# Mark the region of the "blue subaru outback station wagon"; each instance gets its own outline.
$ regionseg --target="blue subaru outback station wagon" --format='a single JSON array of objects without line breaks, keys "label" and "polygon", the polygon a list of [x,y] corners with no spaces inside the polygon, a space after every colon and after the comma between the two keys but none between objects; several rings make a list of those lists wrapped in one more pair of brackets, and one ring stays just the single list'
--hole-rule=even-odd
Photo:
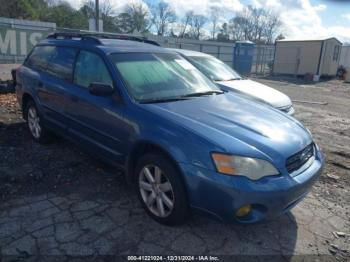
[{"label": "blue subaru outback station wagon", "polygon": [[285,213],[303,199],[320,173],[324,163],[323,156],[308,130],[295,119],[273,108],[233,93],[226,93],[222,91],[180,55],[157,46],[132,40],[111,39],[103,35],[56,33],[39,43],[28,56],[23,65],[17,71],[17,96],[32,137],[39,143],[48,142],[54,133],[61,135],[84,147],[93,154],[124,169],[128,181],[135,186],[141,202],[148,214],[158,222],[170,225],[184,222],[191,210],[196,210],[222,220],[250,223]]}]

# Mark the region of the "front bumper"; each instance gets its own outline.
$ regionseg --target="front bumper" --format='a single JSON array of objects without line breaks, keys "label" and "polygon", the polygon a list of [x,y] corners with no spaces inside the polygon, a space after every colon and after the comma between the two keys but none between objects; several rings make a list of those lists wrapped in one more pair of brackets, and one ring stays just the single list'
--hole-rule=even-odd
[{"label": "front bumper", "polygon": [[[237,177],[220,174],[214,171],[192,165],[185,164],[181,164],[181,168],[184,170],[190,204],[192,208],[204,212],[221,220],[229,222],[252,223],[278,216],[288,211],[304,198],[311,188],[317,177],[321,174],[324,163],[323,157],[318,150],[315,160],[312,165],[303,172],[292,178],[289,174],[283,174],[280,176],[265,177],[257,181],[252,181],[245,177],[235,176]],[[238,218],[234,215],[238,209],[247,204],[252,205],[252,210],[249,215],[243,218]]]}]

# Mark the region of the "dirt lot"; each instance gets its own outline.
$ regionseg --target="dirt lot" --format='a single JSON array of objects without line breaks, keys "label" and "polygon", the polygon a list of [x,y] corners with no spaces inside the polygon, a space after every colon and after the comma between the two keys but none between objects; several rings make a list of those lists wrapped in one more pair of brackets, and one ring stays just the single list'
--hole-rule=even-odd
[{"label": "dirt lot", "polygon": [[[45,261],[49,258],[70,259],[74,256],[89,256],[93,259],[100,255],[181,255],[185,254],[242,255],[253,261],[266,258],[279,260],[281,256],[286,260],[350,260],[350,85],[334,80],[311,85],[293,79],[283,80],[277,78],[257,79],[284,92],[295,100],[325,101],[328,105],[320,105],[295,102],[296,118],[302,121],[312,132],[315,140],[323,150],[327,159],[325,171],[307,198],[288,214],[270,221],[248,226],[224,224],[201,217],[195,216],[185,225],[172,228],[159,225],[146,216],[134,194],[118,171],[111,169],[63,139],[58,139],[55,143],[45,146],[37,145],[30,139],[13,94],[0,95],[0,260],[10,260],[16,257],[23,258],[35,255]],[[220,257],[229,260],[233,257]]]}]

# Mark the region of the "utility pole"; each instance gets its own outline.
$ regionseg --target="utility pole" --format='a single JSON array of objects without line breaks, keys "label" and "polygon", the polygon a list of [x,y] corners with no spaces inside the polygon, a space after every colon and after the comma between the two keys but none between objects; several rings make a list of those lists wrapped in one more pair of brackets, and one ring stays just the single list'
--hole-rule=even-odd
[{"label": "utility pole", "polygon": [[96,31],[99,32],[99,0],[95,0],[95,17],[96,27]]}]

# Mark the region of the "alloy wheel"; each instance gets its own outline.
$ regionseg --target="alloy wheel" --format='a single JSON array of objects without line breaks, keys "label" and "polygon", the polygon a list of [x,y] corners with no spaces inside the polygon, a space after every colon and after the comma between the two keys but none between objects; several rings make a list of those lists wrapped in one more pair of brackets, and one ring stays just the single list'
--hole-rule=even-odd
[{"label": "alloy wheel", "polygon": [[34,106],[31,106],[28,110],[28,114],[27,118],[29,129],[34,138],[38,139],[40,138],[41,132],[40,119],[36,109]]},{"label": "alloy wheel", "polygon": [[170,215],[174,207],[174,194],[172,186],[169,180],[159,167],[155,165],[148,165],[143,167],[139,175],[139,189],[143,200],[147,207],[154,215],[162,218],[166,217]]}]

